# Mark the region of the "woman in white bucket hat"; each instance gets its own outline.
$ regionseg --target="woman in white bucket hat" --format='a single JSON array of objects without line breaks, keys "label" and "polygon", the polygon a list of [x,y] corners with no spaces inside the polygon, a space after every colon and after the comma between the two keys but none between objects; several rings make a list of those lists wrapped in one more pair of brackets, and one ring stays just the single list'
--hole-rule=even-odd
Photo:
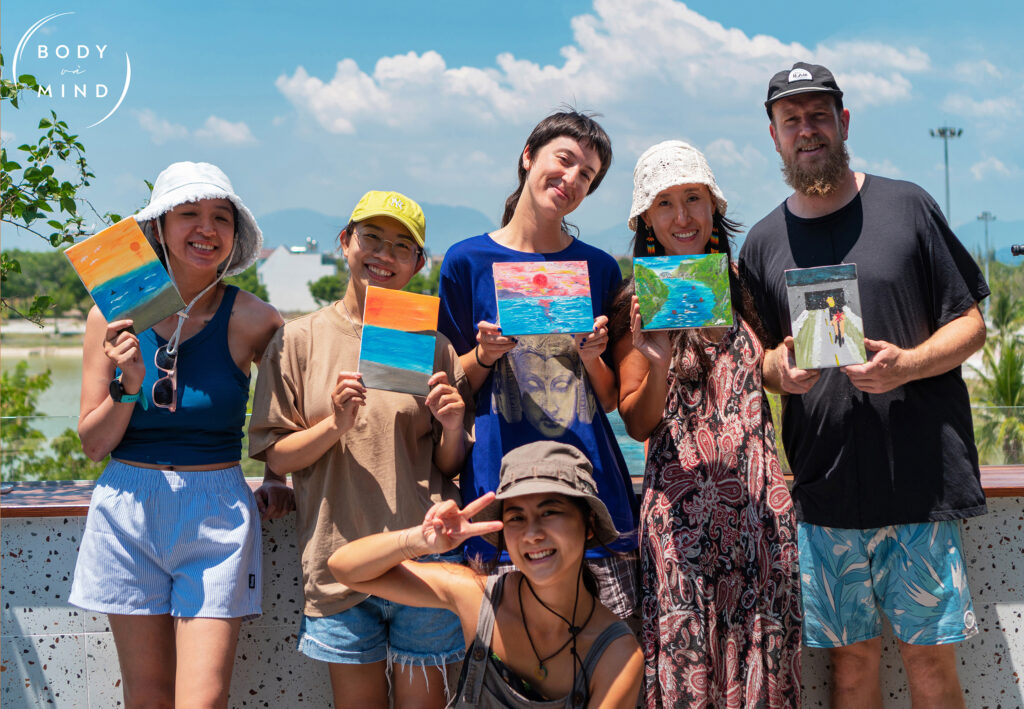
[{"label": "woman in white bucket hat", "polygon": [[107,323],[96,307],[89,312],[83,349],[83,378],[79,430],[85,452],[94,460],[112,457],[94,489],[69,601],[85,609],[106,613],[119,655],[126,706],[226,707],[240,621],[261,613],[261,549],[258,507],[239,467],[251,365],[259,361],[267,342],[283,321],[275,309],[253,295],[224,284],[223,277],[244,271],[257,258],[263,240],[255,220],[221,170],[207,163],[178,162],[165,169],[156,180],[149,205],[135,215],[188,306],[143,332],[132,333],[130,319]]},{"label": "woman in white bucket hat", "polygon": [[[658,143],[640,156],[634,172],[634,196],[628,224],[635,233],[633,256],[688,256],[717,253],[724,262],[720,290],[731,290],[731,327],[643,331],[641,310],[629,284],[613,307],[612,350],[619,377],[619,409],[630,436],[649,442],[639,523],[645,671],[644,707],[751,706],[777,708],[798,706],[801,614],[796,531],[792,502],[779,466],[771,414],[760,380],[763,351],[757,332],[759,325],[749,294],[732,263],[729,238],[740,226],[726,217],[727,203],[703,154],[691,145],[675,140]],[[694,295],[718,303],[712,290],[676,279],[671,288],[685,287],[692,308]],[[633,277],[650,277],[637,262]]]}]

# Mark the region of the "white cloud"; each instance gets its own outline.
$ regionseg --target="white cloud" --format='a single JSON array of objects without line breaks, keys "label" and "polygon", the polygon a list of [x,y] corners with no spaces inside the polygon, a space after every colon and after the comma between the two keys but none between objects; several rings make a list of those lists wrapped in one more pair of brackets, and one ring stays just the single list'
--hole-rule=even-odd
[{"label": "white cloud", "polygon": [[991,156],[971,166],[970,170],[975,180],[980,181],[990,176],[1005,177],[1012,177],[1020,173],[1020,169],[1013,165],[1008,165],[1004,163],[996,157]]},{"label": "white cloud", "polygon": [[903,173],[901,169],[888,159],[877,161],[867,160],[851,153],[850,165],[855,171],[864,172],[880,175],[885,177],[898,179],[903,177]]},{"label": "white cloud", "polygon": [[942,107],[947,112],[963,116],[980,119],[993,118],[1001,118],[1008,119],[1017,117],[1021,111],[1013,98],[1007,96],[980,100],[976,100],[963,94],[949,94],[943,102]]},{"label": "white cloud", "polygon": [[712,98],[720,106],[757,106],[772,73],[799,60],[821,61],[832,67],[845,91],[854,95],[859,105],[888,103],[909,98],[912,86],[906,75],[930,69],[930,57],[915,47],[903,48],[876,42],[844,42],[810,48],[764,35],[751,36],[711,20],[673,0],[595,0],[593,12],[572,19],[573,43],[561,49],[562,63],[543,65],[501,52],[492,66],[448,67],[443,57],[435,51],[382,57],[368,73],[349,57],[341,59],[329,81],[310,75],[302,65],[276,79],[276,86],[301,114],[309,115],[322,129],[335,134],[352,134],[379,123],[413,132],[438,123],[469,125],[496,122],[525,122],[566,101],[584,107],[599,106],[602,110],[652,101],[652,95],[681,103]]},{"label": "white cloud", "polygon": [[233,122],[211,115],[201,127],[192,132],[185,126],[159,117],[150,109],[133,111],[141,127],[149,133],[154,143],[158,145],[174,140],[182,140],[194,138],[231,145],[243,145],[257,142],[251,131],[245,122]]},{"label": "white cloud", "polygon": [[196,130],[195,134],[197,138],[235,145],[253,144],[257,142],[251,131],[245,122],[233,122],[211,115],[205,122],[203,127]]},{"label": "white cloud", "polygon": [[7,143],[13,142],[15,139],[15,133],[5,130],[0,130],[0,142]]},{"label": "white cloud", "polygon": [[173,123],[159,117],[150,109],[133,111],[141,127],[149,133],[154,143],[159,145],[172,140],[187,138],[190,133],[185,126]]},{"label": "white cloud", "polygon": [[746,169],[759,168],[767,164],[767,158],[758,150],[748,144],[744,146],[742,150],[738,149],[733,141],[724,138],[712,141],[705,147],[704,152],[713,169],[736,167]]},{"label": "white cloud", "polygon": [[987,60],[983,59],[979,60],[963,61],[956,64],[953,71],[954,76],[959,79],[965,81],[977,81],[980,79],[999,78],[1003,78],[1003,72],[992,63]]}]

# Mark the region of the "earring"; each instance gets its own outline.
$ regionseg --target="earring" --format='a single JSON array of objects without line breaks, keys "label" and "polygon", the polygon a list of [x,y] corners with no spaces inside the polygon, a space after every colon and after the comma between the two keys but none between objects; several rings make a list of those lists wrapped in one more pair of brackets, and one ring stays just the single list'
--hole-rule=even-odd
[{"label": "earring", "polygon": [[713,254],[720,253],[720,245],[719,232],[717,227],[713,227],[711,235],[708,244],[710,249],[710,253]]},{"label": "earring", "polygon": [[651,256],[655,255],[656,250],[654,234],[649,231],[646,238],[646,250],[648,255]]}]

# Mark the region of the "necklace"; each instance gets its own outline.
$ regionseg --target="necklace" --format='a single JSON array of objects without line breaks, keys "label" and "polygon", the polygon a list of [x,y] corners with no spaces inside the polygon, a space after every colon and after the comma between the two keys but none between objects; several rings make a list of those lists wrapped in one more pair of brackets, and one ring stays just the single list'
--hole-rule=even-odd
[{"label": "necklace", "polygon": [[[567,647],[576,640],[577,635],[584,629],[591,619],[596,607],[596,599],[594,599],[589,613],[582,625],[577,627],[572,622],[550,607],[539,598],[525,575],[521,575],[517,589],[521,616],[523,627],[532,650],[538,662],[534,675],[539,680],[547,679],[548,673],[545,663],[558,655]],[[537,650],[529,630],[522,601],[522,588],[524,580],[535,599],[540,603],[542,607],[562,620],[568,626],[569,636],[565,642],[554,652],[542,658]],[[577,582],[576,596],[574,600],[573,613],[573,621],[575,621],[576,612],[579,596],[579,582]]]},{"label": "necklace", "polygon": [[343,297],[340,301],[345,311],[346,316],[350,323],[355,327],[356,323],[352,316],[350,311],[347,306]]}]

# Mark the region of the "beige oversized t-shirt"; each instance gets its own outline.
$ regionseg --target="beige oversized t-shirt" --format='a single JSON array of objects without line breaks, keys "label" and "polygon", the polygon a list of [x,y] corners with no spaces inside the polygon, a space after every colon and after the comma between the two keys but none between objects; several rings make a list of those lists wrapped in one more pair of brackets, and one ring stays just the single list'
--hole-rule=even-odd
[{"label": "beige oversized t-shirt", "polygon": [[[304,614],[321,618],[351,608],[366,598],[334,580],[327,567],[328,556],[347,542],[377,532],[405,528],[420,523],[431,505],[444,499],[460,500],[458,489],[433,463],[433,450],[443,431],[421,397],[369,388],[353,427],[312,466],[292,473],[305,597]],[[340,371],[357,371],[361,329],[336,309],[336,304],[284,324],[269,343],[260,365],[249,432],[249,455],[264,461],[267,448],[285,435],[310,427],[334,413],[330,395]],[[444,371],[466,400],[466,426],[473,425],[472,394],[449,340],[438,333],[435,348],[435,371]]]}]

